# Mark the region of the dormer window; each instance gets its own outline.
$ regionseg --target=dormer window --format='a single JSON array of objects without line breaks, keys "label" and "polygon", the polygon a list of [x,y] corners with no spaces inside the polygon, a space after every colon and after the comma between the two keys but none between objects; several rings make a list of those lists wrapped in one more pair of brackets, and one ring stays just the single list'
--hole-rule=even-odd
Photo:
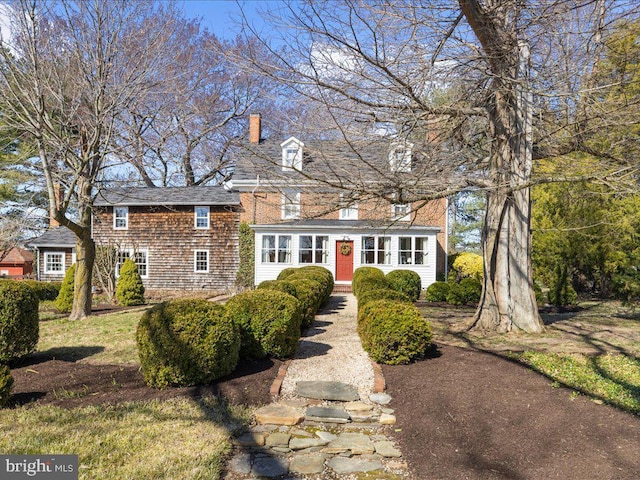
[{"label": "dormer window", "polygon": [[281,144],[282,152],[282,167],[283,171],[292,171],[296,170],[300,171],[302,168],[302,156],[304,144],[294,137],[292,137]]},{"label": "dormer window", "polygon": [[401,172],[402,173],[407,173],[411,172],[412,166],[412,149],[411,151],[412,144],[396,145],[390,152],[389,158],[391,171],[395,173]]}]

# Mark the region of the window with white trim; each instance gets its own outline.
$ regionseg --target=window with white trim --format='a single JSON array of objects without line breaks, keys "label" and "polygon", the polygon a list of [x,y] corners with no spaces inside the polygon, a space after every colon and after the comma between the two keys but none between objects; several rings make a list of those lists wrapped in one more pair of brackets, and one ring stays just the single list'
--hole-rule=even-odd
[{"label": "window with white trim", "polygon": [[411,204],[392,204],[392,219],[395,221],[410,221],[411,217]]},{"label": "window with white trim", "polygon": [[412,155],[411,148],[407,146],[398,146],[391,150],[389,156],[390,166],[392,173],[410,173],[412,169]]},{"label": "window with white trim", "polygon": [[292,261],[292,237],[289,235],[263,235],[262,240],[262,263],[281,263],[290,264]]},{"label": "window with white trim", "polygon": [[139,275],[143,278],[148,278],[148,250],[144,249],[131,250],[123,250],[118,252],[118,259],[116,267],[116,277],[119,277],[119,272],[121,267],[128,258],[131,258],[137,266]]},{"label": "window with white trim", "polygon": [[361,263],[364,264],[369,264],[386,265],[391,264],[391,237],[379,236],[362,236]]},{"label": "window with white trim", "polygon": [[282,195],[282,211],[281,215],[282,219],[298,219],[300,216],[300,212],[301,208],[300,201],[301,196],[300,192],[295,192],[292,191],[288,192],[284,192]]},{"label": "window with white trim", "polygon": [[209,273],[209,250],[196,250],[194,253],[194,273]]},{"label": "window with white trim", "polygon": [[399,237],[398,262],[401,265],[407,265],[411,264],[416,265],[426,265],[428,257],[427,244],[428,246],[428,237]]},{"label": "window with white trim", "polygon": [[303,164],[302,160],[303,156],[303,150],[304,144],[293,136],[280,145],[282,149],[282,170],[285,171],[295,171],[293,170],[301,171]]},{"label": "window with white trim", "polygon": [[194,206],[194,227],[197,229],[209,229],[210,223],[210,206]]},{"label": "window with white trim", "polygon": [[312,235],[300,235],[299,240],[299,263],[312,264],[327,264],[329,261],[329,242],[328,236]]},{"label": "window with white trim", "polygon": [[114,207],[113,212],[113,223],[114,229],[119,230],[124,230],[128,229],[128,207]]},{"label": "window with white trim", "polygon": [[45,252],[44,259],[44,266],[45,274],[59,275],[63,275],[65,272],[65,252]]},{"label": "window with white trim", "polygon": [[353,202],[349,203],[347,199],[341,194],[340,197],[340,203],[341,207],[339,211],[339,220],[358,220],[358,206],[357,202]]}]

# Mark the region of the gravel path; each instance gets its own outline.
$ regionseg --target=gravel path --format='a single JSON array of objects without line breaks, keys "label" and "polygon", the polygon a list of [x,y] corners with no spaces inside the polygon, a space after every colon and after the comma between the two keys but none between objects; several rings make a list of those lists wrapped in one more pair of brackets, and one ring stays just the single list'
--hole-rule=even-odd
[{"label": "gravel path", "polygon": [[333,294],[328,305],[318,313],[313,324],[302,338],[295,356],[289,366],[280,393],[285,397],[293,397],[297,381],[338,381],[356,386],[362,399],[368,399],[373,389],[374,375],[370,359],[362,347],[357,331],[357,303],[353,294]]}]

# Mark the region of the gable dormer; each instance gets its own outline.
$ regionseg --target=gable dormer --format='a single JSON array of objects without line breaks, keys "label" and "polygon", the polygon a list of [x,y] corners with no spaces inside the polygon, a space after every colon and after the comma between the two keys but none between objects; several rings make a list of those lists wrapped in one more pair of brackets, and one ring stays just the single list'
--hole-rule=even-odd
[{"label": "gable dormer", "polygon": [[304,143],[292,136],[281,144],[282,154],[282,170],[287,171],[302,170],[302,163]]},{"label": "gable dormer", "polygon": [[391,172],[396,173],[400,172],[405,173],[410,173],[412,169],[412,153],[413,143],[404,142],[402,143],[396,143],[392,144],[389,154],[389,163]]}]

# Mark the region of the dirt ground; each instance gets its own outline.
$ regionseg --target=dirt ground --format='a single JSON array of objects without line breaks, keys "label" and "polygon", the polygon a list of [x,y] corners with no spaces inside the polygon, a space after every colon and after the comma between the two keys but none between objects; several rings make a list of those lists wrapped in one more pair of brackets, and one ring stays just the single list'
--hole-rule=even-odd
[{"label": "dirt ground", "polygon": [[178,397],[198,397],[208,394],[219,395],[231,403],[253,406],[261,405],[270,401],[269,388],[276,375],[281,362],[277,360],[241,360],[235,372],[210,385],[197,387],[157,389],[147,387],[137,365],[99,365],[76,361],[75,357],[66,358],[57,354],[56,359],[40,354],[34,354],[13,367],[11,372],[15,382],[11,400],[12,405],[36,404],[50,404],[68,408],[93,405]]},{"label": "dirt ground", "polygon": [[604,479],[637,479],[640,475],[640,418],[606,405],[598,405],[583,395],[572,399],[569,389],[553,388],[550,380],[518,364],[495,355],[468,348],[440,346],[437,357],[406,366],[384,366],[383,371],[398,420],[398,428],[393,432],[409,465],[419,479]]}]

